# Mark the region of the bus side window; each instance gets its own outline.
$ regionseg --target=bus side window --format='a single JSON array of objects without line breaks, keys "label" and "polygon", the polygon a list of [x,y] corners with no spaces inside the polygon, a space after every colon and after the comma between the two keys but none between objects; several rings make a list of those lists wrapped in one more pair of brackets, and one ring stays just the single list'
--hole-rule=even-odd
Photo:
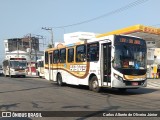
[{"label": "bus side window", "polygon": [[55,50],[53,54],[54,58],[53,56],[53,63],[58,63],[59,59],[59,50]]},{"label": "bus side window", "polygon": [[48,52],[45,52],[45,64],[48,64],[48,58],[49,60],[48,56]]},{"label": "bus side window", "polygon": [[74,48],[70,48],[69,50],[68,48],[68,58],[67,56],[68,60],[68,63],[73,62],[74,62]]},{"label": "bus side window", "polygon": [[99,59],[99,44],[97,41],[96,43],[92,43],[87,45],[87,61],[98,61]]},{"label": "bus side window", "polygon": [[50,59],[50,64],[54,63],[52,61],[52,53],[49,53]]},{"label": "bus side window", "polygon": [[60,49],[60,53],[59,60],[60,63],[65,63],[66,61],[66,49],[64,48],[62,49]]},{"label": "bus side window", "polygon": [[76,47],[76,62],[85,62],[86,60],[86,46],[84,45],[80,45]]}]

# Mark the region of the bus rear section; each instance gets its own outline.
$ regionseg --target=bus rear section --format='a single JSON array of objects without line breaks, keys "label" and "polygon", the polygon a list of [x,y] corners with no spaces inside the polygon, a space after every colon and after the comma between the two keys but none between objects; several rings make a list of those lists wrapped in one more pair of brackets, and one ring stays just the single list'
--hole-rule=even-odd
[{"label": "bus rear section", "polygon": [[11,58],[7,60],[4,60],[3,62],[4,74],[7,78],[7,76],[13,77],[16,77],[21,76],[22,77],[26,77],[27,71],[27,62],[25,58]]}]

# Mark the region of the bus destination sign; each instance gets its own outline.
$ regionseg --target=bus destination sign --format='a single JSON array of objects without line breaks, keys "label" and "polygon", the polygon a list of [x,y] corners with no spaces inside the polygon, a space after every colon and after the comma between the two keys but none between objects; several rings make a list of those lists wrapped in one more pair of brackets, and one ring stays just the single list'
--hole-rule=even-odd
[{"label": "bus destination sign", "polygon": [[128,38],[130,39],[124,38],[120,38],[119,41],[121,43],[127,43],[141,45],[142,44],[140,40],[136,39]]}]

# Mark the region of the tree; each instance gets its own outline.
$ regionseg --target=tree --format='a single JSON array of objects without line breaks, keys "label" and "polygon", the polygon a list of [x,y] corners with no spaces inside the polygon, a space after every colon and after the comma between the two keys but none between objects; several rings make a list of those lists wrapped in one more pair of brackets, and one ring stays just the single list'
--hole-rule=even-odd
[{"label": "tree", "polygon": [[52,45],[50,44],[49,43],[47,47],[49,48],[52,48]]}]

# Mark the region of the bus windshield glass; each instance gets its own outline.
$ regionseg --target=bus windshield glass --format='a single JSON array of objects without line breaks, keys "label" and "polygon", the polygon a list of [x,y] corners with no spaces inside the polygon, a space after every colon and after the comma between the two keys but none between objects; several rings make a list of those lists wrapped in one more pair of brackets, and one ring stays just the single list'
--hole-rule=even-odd
[{"label": "bus windshield glass", "polygon": [[122,36],[124,37],[116,37],[115,42],[115,53],[113,63],[113,67],[122,73],[128,75],[144,75],[146,72],[146,44],[144,40],[136,38],[130,37],[126,37]]},{"label": "bus windshield glass", "polygon": [[16,68],[25,69],[27,66],[27,62],[25,61],[10,61],[10,67],[12,68]]},{"label": "bus windshield glass", "polygon": [[42,61],[38,61],[38,67],[44,67],[44,62]]}]

